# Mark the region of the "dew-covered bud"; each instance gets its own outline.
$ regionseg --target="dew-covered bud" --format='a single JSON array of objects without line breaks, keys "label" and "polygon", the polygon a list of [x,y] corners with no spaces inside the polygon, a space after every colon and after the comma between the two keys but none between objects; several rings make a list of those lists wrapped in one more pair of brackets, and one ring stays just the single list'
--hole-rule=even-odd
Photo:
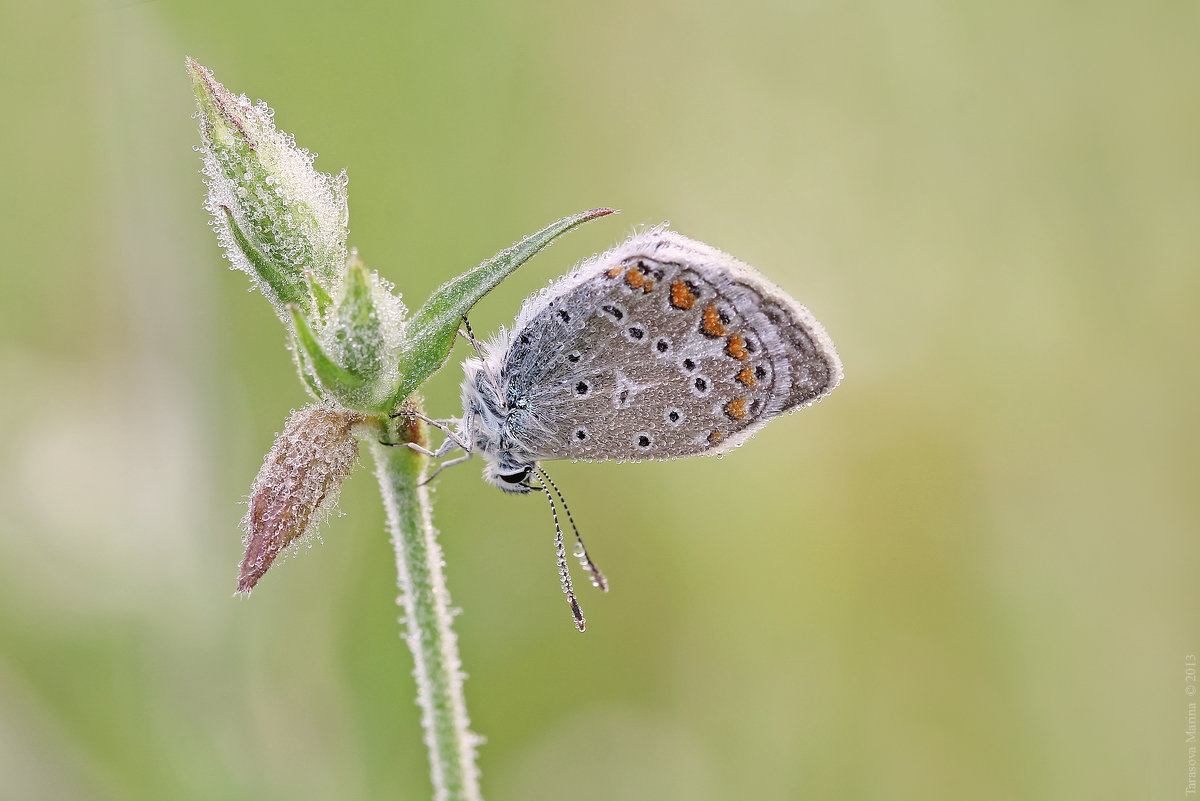
[{"label": "dew-covered bud", "polygon": [[359,414],[315,403],[293,412],[265,459],[253,485],[247,513],[242,522],[246,551],[238,576],[237,589],[238,593],[249,593],[279,555],[291,544],[316,529],[334,506],[342,483],[357,461],[359,447],[352,428],[363,419]]},{"label": "dew-covered bud", "polygon": [[343,297],[338,305],[335,317],[329,326],[340,363],[350,372],[364,378],[375,378],[384,367],[384,359],[387,354],[380,318],[373,295],[373,286],[371,277],[362,261],[353,256],[348,266]]},{"label": "dew-covered bud", "polygon": [[335,177],[313,169],[314,154],[297,146],[292,135],[275,129],[272,110],[264,103],[251,104],[245,95],[234,96],[197,62],[188,58],[187,65],[198,104],[204,171],[209,192],[204,205],[212,215],[219,242],[233,266],[249,274],[285,320],[285,304],[294,303],[306,312],[315,311],[307,272],[331,294],[339,287],[345,266],[348,217],[345,172]]},{"label": "dew-covered bud", "polygon": [[295,353],[302,378],[317,397],[335,399],[345,407],[375,413],[390,411],[393,404],[388,401],[398,382],[398,362],[404,343],[406,309],[389,284],[367,268],[356,254],[352,254],[345,273],[343,285],[337,297],[321,299],[314,293],[314,301],[323,311],[316,316],[324,323],[313,324],[296,305],[287,305],[295,336]]}]

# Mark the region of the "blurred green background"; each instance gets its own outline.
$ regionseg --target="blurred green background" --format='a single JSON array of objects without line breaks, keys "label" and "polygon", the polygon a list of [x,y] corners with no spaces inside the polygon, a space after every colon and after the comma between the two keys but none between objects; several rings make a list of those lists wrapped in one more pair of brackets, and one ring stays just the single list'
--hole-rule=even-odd
[{"label": "blurred green background", "polygon": [[[751,262],[815,311],[840,347],[848,378],[824,404],[774,424],[730,457],[665,464],[552,466],[614,591],[582,594],[590,631],[576,634],[558,591],[545,504],[503,495],[480,482],[477,464],[445,473],[435,494],[475,728],[489,738],[480,756],[487,799],[1182,799],[1186,783],[1184,655],[1200,650],[1197,423],[1200,178],[1200,6],[1194,3],[699,2],[554,4],[6,2],[0,34],[3,284],[0,327],[0,796],[16,799],[423,799],[430,793],[408,655],[398,636],[393,562],[371,473],[355,473],[321,544],[272,572],[250,601],[232,598],[244,493],[290,409],[306,403],[276,318],[243,275],[227,271],[205,221],[187,53],[234,90],[265,98],[325,171],[350,170],[351,243],[415,305],[444,280],[561,215],[604,204],[624,210],[566,237],[491,294],[472,317],[481,333],[512,319],[524,295],[643,224],[663,221]],[[429,409],[453,414],[460,371],[452,364],[426,389]]]}]

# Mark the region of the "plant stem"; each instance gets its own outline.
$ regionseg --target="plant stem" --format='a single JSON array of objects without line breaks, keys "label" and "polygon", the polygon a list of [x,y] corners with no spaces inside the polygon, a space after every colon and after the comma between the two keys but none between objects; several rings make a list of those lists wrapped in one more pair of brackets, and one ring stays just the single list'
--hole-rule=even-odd
[{"label": "plant stem", "polygon": [[[429,459],[405,447],[387,446],[372,440],[370,447],[375,463],[392,543],[395,548],[401,604],[404,610],[405,638],[414,657],[417,697],[430,758],[435,801],[480,801],[476,760],[477,735],[470,732],[463,692],[463,674],[455,635],[451,627],[450,598],[442,569],[444,561],[442,551],[436,540],[428,491],[421,485]],[[401,423],[400,441],[427,442],[424,425],[411,419]]]}]

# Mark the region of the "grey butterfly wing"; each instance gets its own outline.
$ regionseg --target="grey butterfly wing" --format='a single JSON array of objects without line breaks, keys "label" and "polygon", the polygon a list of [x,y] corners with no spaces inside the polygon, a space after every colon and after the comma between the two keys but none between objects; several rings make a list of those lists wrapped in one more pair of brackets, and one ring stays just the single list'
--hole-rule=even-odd
[{"label": "grey butterfly wing", "polygon": [[809,312],[748,266],[715,249],[669,231],[651,231],[588,262],[525,304],[512,333],[502,377],[508,397],[517,407],[509,421],[509,431],[536,459],[658,459],[721,452],[740,442],[781,412],[813,403],[832,390],[843,374],[833,343]]}]

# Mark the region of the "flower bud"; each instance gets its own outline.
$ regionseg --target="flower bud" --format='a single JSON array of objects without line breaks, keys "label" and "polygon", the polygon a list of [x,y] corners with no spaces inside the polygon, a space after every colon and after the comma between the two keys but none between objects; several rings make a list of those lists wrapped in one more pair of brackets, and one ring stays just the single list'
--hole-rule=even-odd
[{"label": "flower bud", "polygon": [[343,296],[330,327],[340,362],[349,372],[366,379],[375,378],[384,368],[385,357],[389,355],[383,332],[379,313],[376,307],[371,277],[363,263],[356,257],[352,257],[348,265]]},{"label": "flower bud", "polygon": [[342,483],[357,461],[358,443],[352,429],[363,417],[352,412],[319,404],[313,404],[293,412],[265,459],[253,485],[247,513],[242,522],[246,552],[238,574],[237,593],[248,593],[287,547],[305,534],[314,531],[334,506]]},{"label": "flower bud", "polygon": [[390,285],[366,267],[356,254],[352,253],[344,275],[344,284],[336,298],[313,296],[318,311],[316,326],[294,303],[287,306],[295,337],[295,353],[302,378],[318,398],[334,399],[345,407],[372,413],[390,412],[392,404],[387,403],[398,382],[397,364],[404,341],[406,310],[400,297],[392,293]]},{"label": "flower bud", "polygon": [[233,267],[248,273],[285,319],[285,304],[294,303],[307,313],[315,305],[305,272],[310,272],[330,295],[340,284],[345,265],[348,220],[345,172],[335,177],[313,169],[314,154],[296,146],[293,136],[275,129],[272,110],[261,101],[253,106],[245,96],[234,96],[197,62],[188,58],[187,64],[198,106],[205,176],[209,191],[204,205],[213,216],[218,239]]}]

